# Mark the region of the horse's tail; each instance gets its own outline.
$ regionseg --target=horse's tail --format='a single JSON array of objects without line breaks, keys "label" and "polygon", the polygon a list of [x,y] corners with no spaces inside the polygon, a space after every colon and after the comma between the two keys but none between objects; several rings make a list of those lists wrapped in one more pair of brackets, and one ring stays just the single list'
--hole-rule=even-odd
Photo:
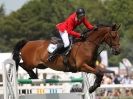
[{"label": "horse's tail", "polygon": [[14,47],[12,53],[13,57],[12,57],[15,62],[16,66],[16,70],[18,70],[19,63],[21,58],[20,57],[20,51],[27,42],[26,40],[22,40],[18,42]]}]

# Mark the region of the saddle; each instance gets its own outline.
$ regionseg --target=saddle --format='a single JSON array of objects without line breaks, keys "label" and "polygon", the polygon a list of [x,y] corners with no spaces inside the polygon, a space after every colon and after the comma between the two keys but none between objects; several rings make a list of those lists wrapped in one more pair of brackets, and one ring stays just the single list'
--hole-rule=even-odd
[{"label": "saddle", "polygon": [[[63,43],[62,39],[58,37],[51,37],[50,45],[51,44],[52,44],[56,46],[56,47],[63,46],[64,46]],[[70,46],[66,48],[62,48],[58,53],[60,55],[65,56],[63,55],[68,55],[71,49],[72,45],[72,37],[70,37]]]},{"label": "saddle", "polygon": [[60,38],[56,37],[51,37],[51,41],[49,41],[53,44],[63,43],[62,42],[62,40]]}]

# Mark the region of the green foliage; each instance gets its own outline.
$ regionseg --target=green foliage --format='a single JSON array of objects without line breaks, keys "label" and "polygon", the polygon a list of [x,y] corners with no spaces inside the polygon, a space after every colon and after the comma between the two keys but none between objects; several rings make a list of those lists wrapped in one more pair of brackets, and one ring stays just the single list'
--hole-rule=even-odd
[{"label": "green foliage", "polygon": [[128,58],[132,60],[133,58],[133,51],[132,47],[133,37],[132,30],[133,32],[133,8],[132,4],[133,6],[133,1],[131,0],[112,0],[108,1],[108,0],[105,2],[106,6],[106,12],[107,12],[109,13],[105,15],[108,15],[106,16],[108,20],[108,22],[112,22],[113,20],[113,22],[120,23],[121,25],[120,31],[121,35],[121,55],[118,57],[111,57],[110,59],[110,63],[114,63],[114,64],[118,63],[118,59],[119,61],[120,59],[125,57]]},{"label": "green foliage", "polygon": [[4,16],[5,15],[4,6],[5,5],[0,5],[0,18]]},{"label": "green foliage", "polygon": [[[36,39],[43,39],[51,37],[54,33],[55,27],[55,25],[61,22],[67,18],[69,14],[70,14],[74,11],[79,7],[82,7],[86,9],[87,15],[88,20],[94,25],[100,23],[105,24],[120,23],[121,25],[120,31],[121,35],[121,44],[122,50],[121,55],[117,56],[118,57],[109,55],[111,64],[116,65],[121,58],[128,57],[131,61],[133,58],[133,52],[132,48],[133,36],[132,30],[133,31],[133,2],[132,0],[105,0],[102,2],[103,0],[31,0],[25,4],[22,8],[17,11],[5,16],[4,6],[2,4],[0,7],[0,51],[3,52],[8,51],[12,51],[12,48],[15,44],[17,42],[21,39],[35,40]],[[80,28],[76,29],[81,32]],[[81,26],[81,28],[86,28],[83,26]]]}]

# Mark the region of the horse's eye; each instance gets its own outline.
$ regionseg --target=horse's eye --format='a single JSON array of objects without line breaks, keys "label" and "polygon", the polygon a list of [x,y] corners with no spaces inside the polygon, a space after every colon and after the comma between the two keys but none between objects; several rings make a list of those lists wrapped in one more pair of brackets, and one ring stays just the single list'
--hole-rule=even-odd
[{"label": "horse's eye", "polygon": [[111,32],[111,35],[114,37],[116,37],[116,33],[115,32]]}]

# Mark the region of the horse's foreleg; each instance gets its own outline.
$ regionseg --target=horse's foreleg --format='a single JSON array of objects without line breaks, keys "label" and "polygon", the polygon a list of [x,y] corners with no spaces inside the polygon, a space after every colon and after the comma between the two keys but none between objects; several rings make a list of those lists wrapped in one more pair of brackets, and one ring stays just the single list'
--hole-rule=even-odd
[{"label": "horse's foreleg", "polygon": [[82,72],[91,73],[96,74],[97,72],[96,68],[91,68],[96,66],[90,66],[87,64],[83,64],[81,67],[80,65],[78,70]]},{"label": "horse's foreleg", "polygon": [[98,87],[100,87],[103,77],[103,75],[99,74],[101,75],[96,74],[96,78],[93,85],[89,88],[89,93],[91,93],[95,91]]},{"label": "horse's foreleg", "polygon": [[107,70],[109,69],[102,68],[97,66],[98,70],[96,74],[96,78],[94,83],[93,86],[90,87],[89,90],[90,93],[94,92],[98,87],[100,87],[103,77],[104,73],[111,73],[115,74],[115,72],[113,71]]},{"label": "horse's foreleg", "polygon": [[83,64],[80,69],[81,69],[81,71],[89,73],[92,73],[96,75],[96,79],[95,80],[94,85],[89,88],[89,92],[91,93],[95,91],[99,86],[100,88],[101,83],[104,73],[102,70],[104,69],[102,68],[100,68],[96,66],[95,68],[91,68],[93,67],[86,64]]},{"label": "horse's foreleg", "polygon": [[98,87],[100,87],[104,74],[105,73],[111,73],[115,74],[115,72],[102,67],[98,66],[96,66],[97,70],[96,74],[96,78],[93,86],[90,87],[89,90],[90,93],[94,92]]}]

